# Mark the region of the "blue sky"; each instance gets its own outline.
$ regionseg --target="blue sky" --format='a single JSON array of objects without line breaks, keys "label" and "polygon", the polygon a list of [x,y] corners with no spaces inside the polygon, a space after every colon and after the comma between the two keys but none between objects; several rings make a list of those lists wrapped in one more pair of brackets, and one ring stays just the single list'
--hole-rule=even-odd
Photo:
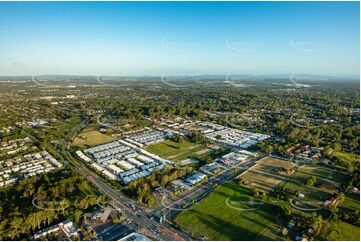
[{"label": "blue sky", "polygon": [[144,2],[102,2],[0,2],[0,75],[76,74],[107,75],[120,75],[237,74],[282,74],[297,73],[340,75],[359,75],[359,34],[359,2],[202,2]]}]

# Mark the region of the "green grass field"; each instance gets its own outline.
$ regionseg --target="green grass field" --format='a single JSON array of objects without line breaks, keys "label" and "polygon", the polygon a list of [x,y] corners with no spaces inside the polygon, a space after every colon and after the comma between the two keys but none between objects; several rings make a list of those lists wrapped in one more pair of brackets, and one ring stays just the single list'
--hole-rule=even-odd
[{"label": "green grass field", "polygon": [[360,158],[358,155],[350,153],[342,152],[334,152],[333,151],[332,156],[336,157],[339,162],[344,164],[357,162],[361,159]]},{"label": "green grass field", "polygon": [[340,221],[336,222],[333,222],[329,224],[330,227],[321,231],[320,238],[321,240],[336,241],[359,241],[360,239],[360,228],[356,226]]},{"label": "green grass field", "polygon": [[72,144],[72,146],[75,146],[83,148],[83,147],[90,146],[95,146],[101,144],[102,144],[116,140],[117,138],[109,135],[100,133],[99,131],[93,130],[92,131],[88,131],[80,133],[74,140]]},{"label": "green grass field", "polygon": [[[307,208],[323,208],[322,203],[331,197],[339,192],[328,188],[331,187],[340,188],[342,184],[346,183],[348,179],[348,175],[341,170],[336,170],[329,168],[320,166],[316,166],[303,165],[286,181],[280,185],[287,189],[290,193],[294,194],[295,191],[305,194],[305,198],[299,199],[301,198],[295,197],[294,199],[300,207]],[[346,210],[352,211],[361,209],[359,204],[360,198],[358,194],[345,194],[346,196],[345,200],[339,207]],[[312,176],[317,176],[317,182],[311,187],[307,187],[305,184],[306,180]],[[303,214],[303,212],[294,208],[288,207],[294,212]]]},{"label": "green grass field", "polygon": [[[320,166],[314,167],[307,165],[303,165],[285,182],[284,187],[293,192],[298,191],[304,194],[308,199],[312,199],[316,202],[322,202],[330,198],[335,191],[319,187],[322,185],[326,186],[326,185],[338,187],[342,184],[341,183],[347,180],[347,175],[341,172],[336,171],[329,168]],[[315,185],[311,187],[307,187],[305,184],[307,179],[312,176],[317,177],[317,181]]]},{"label": "green grass field", "polygon": [[[176,221],[181,227],[198,236],[204,237],[208,240],[282,240],[280,233],[280,227],[277,223],[277,219],[267,205],[259,202],[254,205],[244,205],[252,201],[252,197],[249,192],[248,188],[232,183],[227,183],[219,187],[206,198],[189,209],[184,211],[177,216]],[[256,210],[240,210],[240,209],[251,208]]]},{"label": "green grass field", "polygon": [[181,139],[179,143],[174,142],[169,140],[155,144],[149,145],[146,149],[147,151],[158,155],[163,158],[175,161],[180,161],[184,160],[188,158],[195,158],[197,157],[197,153],[201,151],[207,149],[203,145],[190,142],[183,139]]},{"label": "green grass field", "polygon": [[350,211],[359,210],[360,210],[360,195],[358,194],[346,194],[346,196],[345,201],[339,206],[342,208]]}]

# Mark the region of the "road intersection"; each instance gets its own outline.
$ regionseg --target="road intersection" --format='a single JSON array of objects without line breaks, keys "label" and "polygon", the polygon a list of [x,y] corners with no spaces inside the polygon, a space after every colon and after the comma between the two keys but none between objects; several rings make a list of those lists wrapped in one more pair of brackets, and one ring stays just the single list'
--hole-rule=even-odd
[{"label": "road intersection", "polygon": [[[211,177],[206,181],[196,186],[185,192],[175,199],[167,199],[167,203],[163,203],[159,206],[151,209],[138,204],[132,199],[115,189],[111,186],[99,176],[83,164],[73,157],[70,147],[70,142],[75,133],[71,132],[62,143],[62,148],[59,150],[69,165],[75,168],[77,172],[98,188],[102,193],[112,201],[114,207],[121,210],[130,223],[126,225],[135,231],[146,234],[158,240],[192,240],[192,236],[182,229],[173,227],[173,218],[181,211],[187,209],[193,204],[201,200],[213,191],[215,186],[221,185],[228,181],[230,181],[249,169],[241,169],[245,167],[249,168],[256,164],[256,159],[250,160],[240,164],[230,169],[226,169],[220,173]],[[88,117],[72,130],[77,134],[89,123],[90,119]],[[154,215],[164,219],[162,223],[154,220]]]}]

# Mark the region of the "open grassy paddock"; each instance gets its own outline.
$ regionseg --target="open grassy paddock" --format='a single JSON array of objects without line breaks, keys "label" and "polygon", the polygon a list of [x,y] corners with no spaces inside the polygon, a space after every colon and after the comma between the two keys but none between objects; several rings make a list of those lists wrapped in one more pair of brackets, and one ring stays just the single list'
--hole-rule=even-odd
[{"label": "open grassy paddock", "polygon": [[360,239],[360,228],[356,226],[340,221],[335,222],[329,223],[328,228],[327,228],[322,231],[321,232],[320,236],[323,240],[334,241],[359,241]]},{"label": "open grassy paddock", "polygon": [[346,194],[346,196],[345,201],[339,206],[342,208],[350,211],[359,210],[360,210],[360,194],[354,193],[350,194]]},{"label": "open grassy paddock", "polygon": [[266,192],[272,191],[274,187],[278,185],[287,179],[291,175],[286,171],[295,167],[295,164],[287,161],[282,160],[269,157],[267,157],[258,161],[256,165],[240,176],[238,178],[244,181],[249,185],[253,187],[257,188]]},{"label": "open grassy paddock", "polygon": [[193,143],[183,139],[180,139],[179,143],[174,142],[169,140],[155,144],[150,145],[145,149],[149,152],[159,155],[160,157],[174,161],[180,161],[184,160],[188,158],[197,158],[197,156],[202,155],[206,152],[207,148],[200,144]]},{"label": "open grassy paddock", "polygon": [[350,153],[342,152],[338,152],[334,151],[331,155],[337,158],[339,162],[344,163],[349,163],[358,162],[360,158],[358,155]]},{"label": "open grassy paddock", "polygon": [[247,188],[234,183],[227,183],[217,188],[206,198],[200,202],[194,205],[188,210],[183,211],[176,217],[176,221],[181,227],[198,236],[203,237],[209,240],[282,240],[280,233],[281,227],[277,224],[277,220],[269,206],[260,201],[254,199]]},{"label": "open grassy paddock", "polygon": [[[277,186],[285,188],[290,194],[295,194],[297,192],[304,194],[304,198],[295,197],[293,200],[295,205],[303,208],[310,209],[323,208],[323,203],[339,192],[339,190],[343,184],[347,183],[348,177],[344,170],[334,169],[323,166],[319,166],[303,165],[298,167],[293,163],[277,159],[267,157],[259,161],[258,161],[256,165],[240,176],[238,178],[246,182],[247,186],[257,188],[266,192],[270,192]],[[340,207],[351,211],[355,210],[359,210],[359,204],[360,198],[358,194],[345,194],[346,198],[344,202]],[[311,176],[315,176],[317,179],[316,183],[311,187],[305,186],[306,182]],[[293,172],[286,172],[286,169],[295,168]],[[290,207],[293,211],[295,208]]]},{"label": "open grassy paddock", "polygon": [[[339,171],[334,170],[326,167],[318,166],[302,165],[287,181],[283,186],[290,192],[293,193],[297,191],[305,195],[305,199],[308,199],[316,204],[317,203],[321,203],[325,201],[330,198],[333,194],[337,193],[338,188],[340,187],[342,183],[347,181],[347,175]],[[311,187],[305,185],[306,181],[312,176],[315,176],[317,179],[316,183]]]},{"label": "open grassy paddock", "polygon": [[98,132],[100,131],[94,130],[86,130],[84,133],[84,131],[77,136],[73,141],[72,146],[75,146],[83,148],[83,147],[90,146],[94,146],[112,141],[117,140],[117,137],[113,137],[109,135]]}]

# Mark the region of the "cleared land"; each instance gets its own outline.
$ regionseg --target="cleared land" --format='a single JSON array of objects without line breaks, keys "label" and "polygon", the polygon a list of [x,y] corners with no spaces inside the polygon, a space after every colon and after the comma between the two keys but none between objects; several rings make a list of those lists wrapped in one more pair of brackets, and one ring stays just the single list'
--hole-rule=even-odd
[{"label": "cleared land", "polygon": [[180,161],[184,160],[188,158],[197,158],[199,152],[207,149],[203,145],[190,142],[183,139],[182,140],[181,138],[179,143],[174,142],[169,140],[155,144],[150,145],[145,149],[150,152],[158,155],[163,158],[175,161]]},{"label": "cleared land", "polygon": [[272,191],[274,187],[285,181],[291,174],[286,171],[290,170],[296,166],[293,163],[286,161],[269,157],[267,157],[258,161],[256,165],[240,176],[238,178],[244,181],[249,185],[256,188],[260,189],[266,192]]},{"label": "cleared land", "polygon": [[[254,201],[248,188],[232,183],[227,183],[217,188],[206,198],[189,209],[184,211],[176,217],[176,221],[179,225],[193,234],[202,237],[206,237],[207,240],[283,240],[280,236],[280,228],[271,209],[268,205],[258,201]],[[245,209],[254,209],[252,210],[243,210]]]},{"label": "cleared land", "polygon": [[103,134],[98,131],[94,130],[90,131],[88,131],[80,133],[74,140],[72,144],[72,146],[83,147],[90,146],[94,146],[105,143],[113,141],[118,139],[116,137],[108,136],[110,135]]}]

